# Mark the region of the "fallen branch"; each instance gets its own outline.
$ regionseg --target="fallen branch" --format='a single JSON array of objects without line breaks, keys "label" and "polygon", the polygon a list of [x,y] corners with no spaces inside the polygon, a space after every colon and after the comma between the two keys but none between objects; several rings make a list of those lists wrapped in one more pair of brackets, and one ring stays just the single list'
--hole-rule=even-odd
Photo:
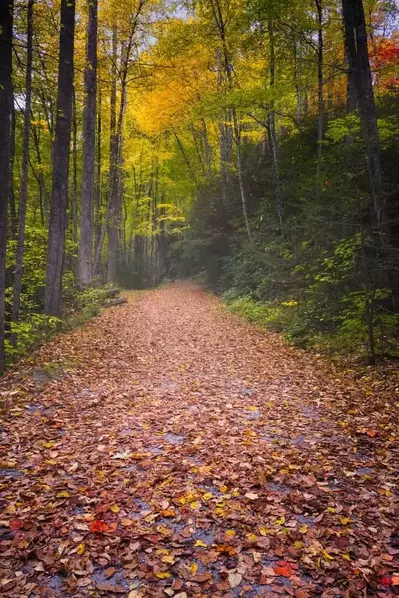
[{"label": "fallen branch", "polygon": [[127,299],[125,298],[114,299],[116,300],[107,301],[103,306],[104,307],[110,307],[127,303]]}]

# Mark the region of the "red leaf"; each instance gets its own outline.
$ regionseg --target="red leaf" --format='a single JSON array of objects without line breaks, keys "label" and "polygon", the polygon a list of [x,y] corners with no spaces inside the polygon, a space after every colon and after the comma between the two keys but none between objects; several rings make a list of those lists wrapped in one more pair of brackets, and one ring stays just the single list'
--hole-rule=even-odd
[{"label": "red leaf", "polygon": [[387,575],[386,575],[382,577],[380,581],[383,586],[388,587],[392,585],[392,580],[391,576]]},{"label": "red leaf", "polygon": [[95,520],[90,523],[90,532],[94,532],[103,533],[109,530],[109,527],[104,521],[100,520]]},{"label": "red leaf", "polygon": [[19,519],[12,519],[10,522],[9,526],[11,530],[15,531],[23,528],[25,523],[23,520]]},{"label": "red leaf", "polygon": [[292,574],[292,568],[290,564],[284,561],[279,561],[277,565],[273,567],[275,573],[279,576],[290,577]]}]

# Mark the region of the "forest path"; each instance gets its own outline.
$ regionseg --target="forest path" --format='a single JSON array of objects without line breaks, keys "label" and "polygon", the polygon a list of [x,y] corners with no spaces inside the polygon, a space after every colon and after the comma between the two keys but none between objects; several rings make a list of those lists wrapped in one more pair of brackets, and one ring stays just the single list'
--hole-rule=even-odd
[{"label": "forest path", "polygon": [[18,372],[10,373],[0,385],[1,397],[10,408],[5,414],[2,432],[0,552],[0,596],[173,596],[181,598],[196,596],[260,596],[333,597],[398,595],[398,535],[394,536],[395,480],[397,460],[391,398],[336,374],[325,360],[288,347],[278,335],[262,333],[225,312],[218,299],[192,285],[178,283],[142,293],[136,301],[106,311],[80,329],[58,336],[40,350],[23,380]]}]

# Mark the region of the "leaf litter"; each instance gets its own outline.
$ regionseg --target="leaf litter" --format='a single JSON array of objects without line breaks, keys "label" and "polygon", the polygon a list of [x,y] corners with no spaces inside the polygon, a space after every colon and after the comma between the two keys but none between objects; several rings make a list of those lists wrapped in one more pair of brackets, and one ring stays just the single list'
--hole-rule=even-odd
[{"label": "leaf litter", "polygon": [[[32,359],[6,375],[1,384],[2,417],[1,436],[0,596],[124,596],[135,597],[246,596],[343,597],[399,595],[398,488],[397,385],[370,376],[355,376],[338,370],[325,359],[288,347],[278,335],[262,333],[223,311],[218,299],[189,284],[176,284],[141,294],[138,300],[109,310],[76,331],[58,336],[40,349]],[[50,363],[59,369],[68,362],[67,372],[38,385],[28,373]]]}]

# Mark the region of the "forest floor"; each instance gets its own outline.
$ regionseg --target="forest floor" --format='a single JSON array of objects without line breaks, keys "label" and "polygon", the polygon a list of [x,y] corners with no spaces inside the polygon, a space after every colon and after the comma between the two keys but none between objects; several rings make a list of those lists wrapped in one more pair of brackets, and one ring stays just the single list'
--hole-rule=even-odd
[{"label": "forest floor", "polygon": [[376,377],[340,373],[325,359],[287,346],[278,335],[261,332],[226,312],[218,299],[192,285],[178,283],[143,293],[125,305],[111,308],[79,329],[58,336],[5,376],[0,385],[3,414],[1,432],[0,596],[38,596],[221,597],[288,596],[356,597],[399,595],[399,534],[395,532],[398,466],[397,389]]}]

